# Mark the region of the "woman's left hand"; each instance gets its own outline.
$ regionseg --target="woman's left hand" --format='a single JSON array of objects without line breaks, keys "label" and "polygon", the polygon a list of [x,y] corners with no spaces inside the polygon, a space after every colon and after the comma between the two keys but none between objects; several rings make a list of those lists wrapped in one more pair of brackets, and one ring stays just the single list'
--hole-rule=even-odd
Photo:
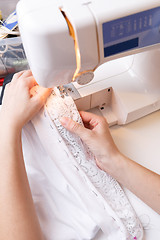
[{"label": "woman's left hand", "polygon": [[30,70],[26,70],[28,71],[24,71],[14,74],[12,81],[8,84],[7,85],[5,89],[0,116],[1,121],[3,121],[3,125],[6,124],[10,125],[12,128],[21,129],[28,121],[32,119],[35,114],[39,111],[46,101],[51,92],[51,89],[45,88],[41,88],[41,89],[34,97],[30,92],[31,88],[35,86],[37,84]]}]

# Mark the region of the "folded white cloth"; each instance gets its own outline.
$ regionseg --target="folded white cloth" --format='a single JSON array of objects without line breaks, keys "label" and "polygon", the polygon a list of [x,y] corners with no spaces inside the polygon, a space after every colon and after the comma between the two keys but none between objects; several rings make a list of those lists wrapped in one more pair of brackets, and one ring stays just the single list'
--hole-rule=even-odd
[{"label": "folded white cloth", "polygon": [[142,239],[143,235],[142,227],[132,207],[118,182],[109,175],[98,168],[95,162],[95,158],[88,148],[79,137],[63,128],[59,121],[60,117],[64,116],[69,117],[82,124],[82,121],[73,100],[70,96],[61,97],[56,88],[47,101],[46,105],[36,116],[31,123],[25,126],[23,133],[23,147],[26,166],[32,193],[42,230],[47,240],[53,239],[60,240],[66,240],[77,239],[75,240],[93,239],[100,229],[105,233],[106,239],[119,240]]}]

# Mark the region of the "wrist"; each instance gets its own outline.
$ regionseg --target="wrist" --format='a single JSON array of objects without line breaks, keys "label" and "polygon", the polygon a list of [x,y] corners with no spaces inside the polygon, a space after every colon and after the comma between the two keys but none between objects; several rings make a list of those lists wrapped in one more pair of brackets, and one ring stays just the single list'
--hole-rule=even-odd
[{"label": "wrist", "polygon": [[125,156],[117,149],[115,150],[109,154],[107,151],[105,155],[104,153],[99,160],[99,164],[98,164],[101,169],[109,174],[114,177],[116,176],[123,167],[124,158]]},{"label": "wrist", "polygon": [[15,119],[14,121],[7,116],[6,116],[5,112],[2,112],[1,110],[0,115],[0,120],[1,130],[3,130],[5,132],[10,132],[12,134],[16,134],[21,133],[22,127],[16,123]]},{"label": "wrist", "polygon": [[129,158],[128,158],[120,152],[119,151],[115,154],[114,154],[110,160],[110,163],[109,164],[105,164],[103,170],[105,171],[118,181],[121,183],[122,178],[125,176],[128,170],[128,164],[130,160]]},{"label": "wrist", "polygon": [[110,173],[113,177],[117,179],[119,175],[123,172],[124,167],[125,157],[122,153],[118,151],[119,152],[115,155],[114,156],[112,160],[114,164],[112,164],[112,167],[110,169]]}]

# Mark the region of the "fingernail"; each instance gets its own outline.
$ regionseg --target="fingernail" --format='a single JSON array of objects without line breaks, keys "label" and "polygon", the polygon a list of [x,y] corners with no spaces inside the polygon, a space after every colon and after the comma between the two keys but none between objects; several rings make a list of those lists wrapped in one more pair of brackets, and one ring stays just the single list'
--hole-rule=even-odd
[{"label": "fingernail", "polygon": [[62,117],[61,119],[60,117],[60,121],[63,126],[66,126],[69,120],[67,117]]}]

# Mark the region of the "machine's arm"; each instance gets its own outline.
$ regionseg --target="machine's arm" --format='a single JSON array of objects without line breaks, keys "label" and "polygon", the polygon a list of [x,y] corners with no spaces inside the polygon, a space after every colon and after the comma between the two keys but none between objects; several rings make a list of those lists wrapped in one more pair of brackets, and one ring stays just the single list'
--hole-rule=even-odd
[{"label": "machine's arm", "polygon": [[120,0],[112,0],[112,4],[107,0],[89,1],[79,0],[75,1],[67,0],[61,2],[59,1],[21,0],[17,7],[20,31],[28,60],[32,71],[39,84],[48,87],[66,84],[72,81],[77,80],[79,84],[85,84],[92,80],[94,71],[98,66],[107,61],[135,53],[143,51],[160,43],[160,5],[159,0],[142,0],[136,1]]}]

